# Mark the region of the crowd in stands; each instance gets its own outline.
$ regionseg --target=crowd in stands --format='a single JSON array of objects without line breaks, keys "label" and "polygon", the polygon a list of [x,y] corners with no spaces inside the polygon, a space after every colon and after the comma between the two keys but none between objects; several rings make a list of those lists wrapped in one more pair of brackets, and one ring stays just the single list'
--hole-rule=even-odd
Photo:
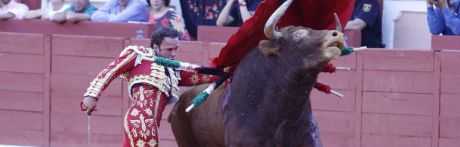
[{"label": "crowd in stands", "polygon": [[[86,21],[105,22],[122,22],[149,23],[154,24],[155,28],[166,27],[171,27],[177,30],[180,34],[180,40],[193,40],[197,35],[197,25],[230,26],[235,27],[239,26],[253,15],[256,8],[263,0],[107,0],[102,6],[96,7],[88,0],[47,0],[48,4],[45,8],[34,10],[30,10],[26,5],[19,2],[21,0],[0,0],[0,19],[40,19],[49,20],[56,23]],[[344,30],[362,31],[362,45],[369,47],[385,47],[382,43],[382,8],[378,2],[380,0],[355,0],[355,5],[353,14],[349,21],[345,26]],[[433,35],[460,35],[460,19],[457,14],[460,12],[460,0],[427,0],[427,18],[430,31]]]}]

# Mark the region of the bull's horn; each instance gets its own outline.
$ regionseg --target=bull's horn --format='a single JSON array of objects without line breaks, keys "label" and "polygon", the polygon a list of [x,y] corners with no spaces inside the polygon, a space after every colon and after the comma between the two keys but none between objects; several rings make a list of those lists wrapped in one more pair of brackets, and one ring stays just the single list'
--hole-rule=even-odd
[{"label": "bull's horn", "polygon": [[336,26],[336,31],[340,32],[344,31],[342,29],[342,27],[338,16],[335,12],[334,15]]},{"label": "bull's horn", "polygon": [[280,38],[282,33],[276,30],[276,25],[281,17],[289,7],[293,0],[286,0],[270,17],[265,25],[264,32],[267,38],[271,40],[276,40]]}]

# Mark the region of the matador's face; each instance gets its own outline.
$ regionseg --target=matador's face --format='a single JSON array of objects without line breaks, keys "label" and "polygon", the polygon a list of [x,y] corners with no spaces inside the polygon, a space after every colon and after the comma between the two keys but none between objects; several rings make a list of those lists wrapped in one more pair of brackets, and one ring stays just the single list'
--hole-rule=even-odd
[{"label": "matador's face", "polygon": [[169,37],[165,37],[162,42],[160,46],[155,46],[155,49],[158,54],[158,56],[170,59],[174,59],[176,55],[178,47],[179,47],[179,41],[178,37],[173,38]]}]

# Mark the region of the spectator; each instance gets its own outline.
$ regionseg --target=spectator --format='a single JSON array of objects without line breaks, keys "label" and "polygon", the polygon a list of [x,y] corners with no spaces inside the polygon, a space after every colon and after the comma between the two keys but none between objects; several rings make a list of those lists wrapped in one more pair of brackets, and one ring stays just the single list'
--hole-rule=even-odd
[{"label": "spectator", "polygon": [[182,16],[186,25],[187,30],[193,39],[197,37],[197,26],[200,25],[210,25],[215,26],[218,15],[223,8],[225,4],[224,0],[181,0],[180,2],[182,9]]},{"label": "spectator", "polygon": [[108,2],[97,11],[96,11],[92,17],[93,22],[94,21],[103,22],[126,22],[130,21],[141,22],[146,22],[147,9],[145,2],[142,0],[109,0]]},{"label": "spectator", "polygon": [[[427,0],[427,18],[430,31],[433,35],[440,35],[438,34],[447,35],[460,35],[460,17],[458,16],[460,4],[460,1],[456,0]],[[433,9],[433,5],[437,7]]]},{"label": "spectator", "polygon": [[227,0],[227,2],[225,6],[219,15],[219,16],[216,23],[217,26],[239,26],[253,15],[256,8],[260,2],[260,0]]},{"label": "spectator", "polygon": [[175,9],[176,13],[180,16],[182,17],[182,7],[179,0],[171,0],[170,3],[170,7]]},{"label": "spectator", "polygon": [[66,13],[56,13],[53,18],[52,21],[60,23],[67,21],[72,22],[87,21],[91,20],[91,16],[97,9],[97,8],[90,4],[89,1],[90,0],[72,0],[71,6],[64,12]]},{"label": "spectator", "polygon": [[152,35],[151,42],[151,48],[139,46],[128,46],[121,52],[120,56],[106,68],[100,72],[90,84],[81,103],[85,106],[86,114],[90,115],[96,106],[99,98],[104,89],[117,77],[122,74],[128,83],[129,96],[133,102],[129,107],[123,120],[125,133],[123,147],[132,146],[130,147],[138,146],[159,147],[159,128],[163,112],[167,103],[171,103],[178,100],[179,90],[179,86],[192,86],[204,83],[209,83],[217,79],[217,76],[204,75],[194,71],[180,71],[157,63],[147,59],[152,59],[156,57],[161,57],[169,59],[174,59],[179,47],[178,32],[171,28],[160,28]]},{"label": "spectator", "polygon": [[152,23],[154,24],[156,29],[163,27],[169,27],[173,28],[179,32],[180,34],[179,39],[182,40],[191,40],[191,38],[187,31],[185,27],[185,24],[182,17],[177,14],[173,9],[169,7],[170,1],[171,0],[146,0],[150,9],[149,13],[148,14],[148,22]]},{"label": "spectator", "polygon": [[382,16],[381,12],[380,7],[376,0],[355,0],[354,10],[351,18],[345,26],[345,30],[356,31],[361,31],[361,45],[366,46],[372,48],[383,48],[384,46],[382,43],[382,23],[381,16]]},{"label": "spectator", "polygon": [[29,8],[25,5],[21,3],[19,3],[14,0],[0,0],[0,20],[9,19],[23,19],[25,14],[28,12]]},{"label": "spectator", "polygon": [[54,19],[54,15],[58,13],[65,13],[66,10],[70,8],[70,4],[66,3],[65,0],[50,0],[49,2],[46,10],[41,9],[33,10],[29,11],[25,16],[24,19],[39,19],[37,18],[53,20]]}]

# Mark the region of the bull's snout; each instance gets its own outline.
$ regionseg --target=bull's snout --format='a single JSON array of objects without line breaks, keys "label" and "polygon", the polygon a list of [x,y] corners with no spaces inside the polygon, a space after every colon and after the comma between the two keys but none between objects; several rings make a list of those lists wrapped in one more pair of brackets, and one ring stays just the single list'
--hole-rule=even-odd
[{"label": "bull's snout", "polygon": [[325,35],[325,39],[327,43],[326,42],[326,47],[330,47],[334,46],[339,48],[340,49],[344,48],[343,32],[342,34],[341,32],[334,30],[330,30],[332,31],[328,31],[326,37]]},{"label": "bull's snout", "polygon": [[330,30],[332,31],[328,31],[324,38],[325,39],[325,43],[322,50],[324,55],[324,59],[327,60],[331,60],[340,56],[341,52],[341,49],[345,47],[343,37],[343,33],[340,32],[335,30]]}]

